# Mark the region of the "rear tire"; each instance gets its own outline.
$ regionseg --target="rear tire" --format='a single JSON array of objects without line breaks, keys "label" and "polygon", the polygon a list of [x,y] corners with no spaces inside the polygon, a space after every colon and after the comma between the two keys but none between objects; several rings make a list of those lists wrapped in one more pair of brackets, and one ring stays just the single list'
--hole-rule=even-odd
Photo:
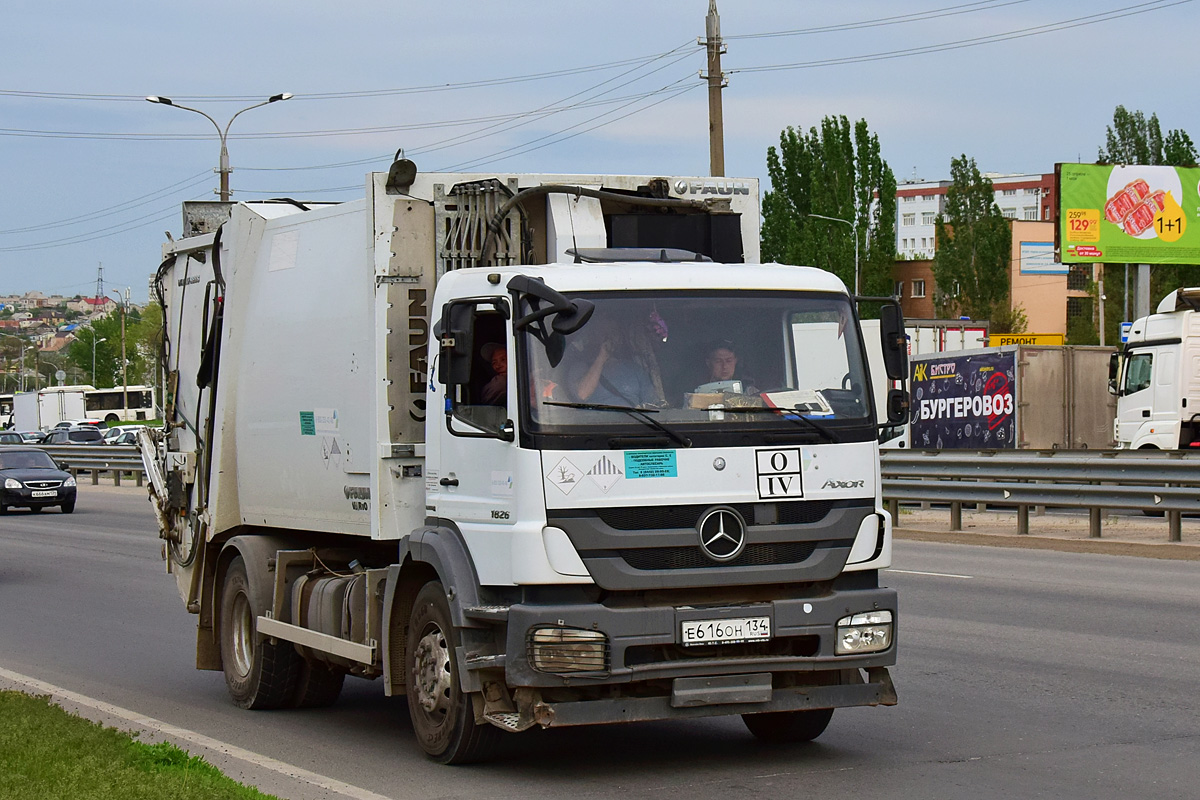
[{"label": "rear tire", "polygon": [[834,709],[825,709],[805,710],[742,715],[743,722],[755,737],[765,742],[794,743],[811,741],[823,733],[830,722]]},{"label": "rear tire", "polygon": [[273,644],[256,632],[256,618],[267,610],[255,607],[251,583],[242,557],[238,556],[230,564],[225,574],[220,597],[220,646],[223,669],[229,693],[235,705],[248,709],[271,709],[286,706],[294,694],[298,674],[300,657],[290,642],[281,641]]},{"label": "rear tire", "polygon": [[486,760],[493,755],[502,732],[488,723],[475,724],[473,697],[461,690],[456,650],[458,643],[444,589],[441,583],[432,580],[422,588],[415,598],[409,622],[405,650],[406,685],[409,712],[418,744],[432,760],[445,764],[464,764]]},{"label": "rear tire", "polygon": [[343,687],[346,672],[328,666],[319,662],[302,658],[299,667],[295,690],[291,705],[295,708],[313,708],[328,707],[336,702]]}]

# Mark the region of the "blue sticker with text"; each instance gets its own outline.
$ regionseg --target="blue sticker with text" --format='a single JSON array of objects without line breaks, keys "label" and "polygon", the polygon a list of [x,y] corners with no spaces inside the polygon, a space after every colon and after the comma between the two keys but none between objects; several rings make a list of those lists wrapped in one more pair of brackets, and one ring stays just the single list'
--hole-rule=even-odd
[{"label": "blue sticker with text", "polygon": [[630,479],[647,478],[677,478],[677,469],[676,452],[672,450],[640,450],[624,452],[625,466],[625,477]]}]

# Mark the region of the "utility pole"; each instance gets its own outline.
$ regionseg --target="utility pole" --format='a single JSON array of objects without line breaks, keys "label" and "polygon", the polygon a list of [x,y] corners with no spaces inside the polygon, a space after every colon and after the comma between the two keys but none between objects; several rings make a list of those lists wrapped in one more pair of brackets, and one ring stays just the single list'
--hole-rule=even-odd
[{"label": "utility pole", "polygon": [[720,21],[715,0],[710,0],[708,13],[706,19],[706,40],[697,42],[707,47],[707,75],[701,74],[701,78],[707,80],[708,86],[710,161],[710,174],[714,177],[723,177],[725,173],[724,160],[722,90],[727,83],[721,67],[721,55],[725,50],[720,33]]},{"label": "utility pole", "polygon": [[126,288],[122,297],[121,291],[114,291],[120,301],[121,319],[121,340],[123,393],[122,398],[122,421],[126,421],[125,418],[128,407],[128,391],[126,345],[126,310],[129,300],[130,288]]}]

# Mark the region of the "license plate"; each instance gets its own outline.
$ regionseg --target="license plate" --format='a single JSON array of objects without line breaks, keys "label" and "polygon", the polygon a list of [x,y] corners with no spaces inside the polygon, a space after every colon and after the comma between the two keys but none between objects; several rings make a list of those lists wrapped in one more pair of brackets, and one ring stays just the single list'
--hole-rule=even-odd
[{"label": "license plate", "polygon": [[40,498],[57,497],[57,490],[33,490],[31,493],[31,497],[36,498]]},{"label": "license plate", "polygon": [[768,640],[771,636],[769,617],[753,617],[715,620],[682,621],[681,638],[683,645],[721,644],[757,640]]}]

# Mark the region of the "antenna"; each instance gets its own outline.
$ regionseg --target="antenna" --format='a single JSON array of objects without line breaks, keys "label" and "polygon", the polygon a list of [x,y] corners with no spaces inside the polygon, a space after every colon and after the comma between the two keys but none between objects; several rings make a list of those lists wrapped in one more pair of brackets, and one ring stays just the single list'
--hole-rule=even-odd
[{"label": "antenna", "polygon": [[101,298],[105,297],[103,271],[103,267],[102,262],[100,262],[98,268],[94,299],[95,302],[92,310],[95,311],[95,307],[99,304]]}]

